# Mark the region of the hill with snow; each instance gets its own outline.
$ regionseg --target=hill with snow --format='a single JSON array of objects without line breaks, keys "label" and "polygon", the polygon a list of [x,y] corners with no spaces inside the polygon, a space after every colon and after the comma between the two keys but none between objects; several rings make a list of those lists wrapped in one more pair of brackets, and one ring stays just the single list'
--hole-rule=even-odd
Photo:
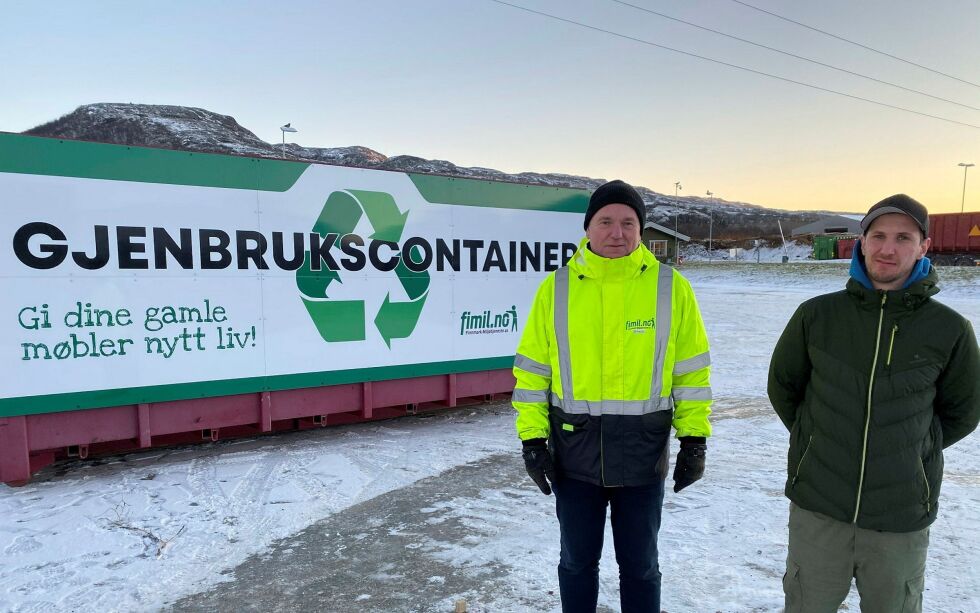
[{"label": "hill with snow", "polygon": [[[199,108],[181,106],[115,103],[99,103],[81,106],[69,114],[26,131],[30,135],[191,151],[275,158],[347,166],[571,188],[594,189],[607,179],[556,173],[507,173],[490,168],[458,166],[446,160],[431,160],[409,155],[388,156],[364,146],[312,147],[289,143],[284,146],[264,142],[230,116]],[[679,231],[697,240],[708,237],[709,228],[716,240],[740,240],[759,237],[773,239],[779,236],[778,219],[785,232],[816,220],[822,213],[769,209],[752,204],[692,196],[676,197],[659,193],[642,186],[637,186],[647,205],[649,220]]]}]

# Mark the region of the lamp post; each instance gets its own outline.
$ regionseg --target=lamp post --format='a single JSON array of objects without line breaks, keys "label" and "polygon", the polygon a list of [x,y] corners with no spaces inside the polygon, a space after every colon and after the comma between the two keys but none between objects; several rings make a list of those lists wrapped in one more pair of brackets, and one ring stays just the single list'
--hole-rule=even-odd
[{"label": "lamp post", "polygon": [[[674,260],[676,266],[679,260],[679,243],[677,234],[678,232],[678,214],[675,208],[675,256]],[[678,181],[674,183],[675,189],[675,198],[679,197],[678,196],[678,192],[682,189],[681,183]]]},{"label": "lamp post", "polygon": [[290,122],[280,127],[280,129],[282,132],[282,158],[286,157],[285,156],[285,136],[286,132],[293,133],[299,132],[296,128],[291,127]]},{"label": "lamp post", "polygon": [[[712,237],[713,215],[709,209],[709,239],[708,252],[709,262],[713,260],[712,253]],[[706,190],[706,194],[708,198],[712,198],[713,194],[710,190]]]},{"label": "lamp post", "polygon": [[976,164],[972,163],[962,163],[962,162],[957,165],[964,168],[964,174],[963,187],[961,201],[961,213],[965,212],[964,211],[965,199],[965,193],[967,173],[969,167],[972,167]]}]

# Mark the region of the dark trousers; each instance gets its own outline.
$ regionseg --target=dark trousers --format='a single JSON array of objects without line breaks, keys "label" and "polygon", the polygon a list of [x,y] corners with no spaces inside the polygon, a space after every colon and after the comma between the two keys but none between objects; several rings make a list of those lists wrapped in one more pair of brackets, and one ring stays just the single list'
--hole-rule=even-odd
[{"label": "dark trousers", "polygon": [[561,552],[558,574],[563,613],[595,612],[598,595],[598,571],[603,542],[607,504],[611,509],[611,522],[617,562],[619,567],[621,609],[623,613],[659,613],[661,578],[659,568],[657,542],[664,492],[664,481],[645,486],[607,488],[564,477],[553,485],[561,535]]}]

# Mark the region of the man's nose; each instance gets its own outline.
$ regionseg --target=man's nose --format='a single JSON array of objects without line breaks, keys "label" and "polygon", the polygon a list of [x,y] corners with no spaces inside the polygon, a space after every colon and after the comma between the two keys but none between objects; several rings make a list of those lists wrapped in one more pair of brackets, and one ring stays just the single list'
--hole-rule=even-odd
[{"label": "man's nose", "polygon": [[621,238],[623,235],[623,230],[621,226],[617,224],[613,224],[613,229],[612,234],[614,238]]}]

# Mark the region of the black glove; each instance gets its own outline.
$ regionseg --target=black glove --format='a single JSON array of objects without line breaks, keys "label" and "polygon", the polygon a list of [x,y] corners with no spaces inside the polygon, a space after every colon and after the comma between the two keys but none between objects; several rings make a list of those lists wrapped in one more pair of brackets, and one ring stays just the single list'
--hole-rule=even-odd
[{"label": "black glove", "polygon": [[550,495],[552,491],[548,481],[555,483],[556,475],[551,455],[547,447],[546,439],[530,439],[524,441],[522,454],[527,472],[540,489],[546,495]]},{"label": "black glove", "polygon": [[707,446],[705,437],[680,437],[680,448],[677,456],[673,475],[674,485],[673,491],[676,493],[702,478],[704,471]]}]

